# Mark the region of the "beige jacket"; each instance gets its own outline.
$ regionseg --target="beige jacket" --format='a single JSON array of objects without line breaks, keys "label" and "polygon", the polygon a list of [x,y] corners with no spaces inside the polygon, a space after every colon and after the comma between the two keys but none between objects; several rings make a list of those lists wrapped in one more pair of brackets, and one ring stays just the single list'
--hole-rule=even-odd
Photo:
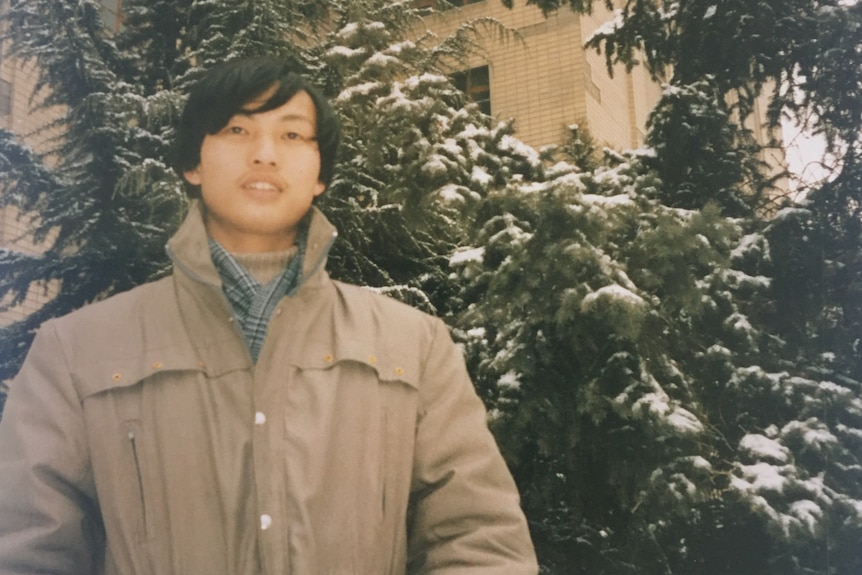
[{"label": "beige jacket", "polygon": [[169,244],[175,274],[44,324],[10,392],[0,428],[0,573],[203,575],[287,575],[445,573],[518,575],[538,572],[516,489],[486,425],[485,412],[469,380],[460,354],[440,321],[370,291],[330,280],[322,265],[336,232],[319,212],[313,216],[300,290],[277,308],[257,364],[253,364],[220,286],[220,279],[211,261],[199,206],[194,204],[188,218]]}]

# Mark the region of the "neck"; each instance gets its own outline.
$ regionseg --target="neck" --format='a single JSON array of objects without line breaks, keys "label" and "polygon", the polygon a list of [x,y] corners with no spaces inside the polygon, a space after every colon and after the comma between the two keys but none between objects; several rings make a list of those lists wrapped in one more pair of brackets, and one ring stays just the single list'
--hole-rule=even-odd
[{"label": "neck", "polygon": [[215,219],[204,210],[204,221],[207,233],[210,237],[216,241],[227,251],[233,255],[240,254],[270,253],[284,251],[294,247],[298,231],[294,228],[271,234],[263,233],[245,233],[225,225],[219,220]]},{"label": "neck", "polygon": [[274,252],[240,253],[230,253],[234,258],[256,281],[262,285],[266,285],[273,279],[283,272],[289,261],[296,257],[299,248],[294,246],[286,250]]}]

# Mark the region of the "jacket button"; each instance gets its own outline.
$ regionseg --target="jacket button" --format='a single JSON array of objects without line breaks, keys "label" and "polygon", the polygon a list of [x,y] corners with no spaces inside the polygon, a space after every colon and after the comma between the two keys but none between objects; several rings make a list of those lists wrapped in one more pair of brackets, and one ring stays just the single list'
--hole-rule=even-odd
[{"label": "jacket button", "polygon": [[161,369],[163,366],[162,362],[158,361],[154,362],[152,367],[157,370]]},{"label": "jacket button", "polygon": [[262,412],[259,411],[255,413],[255,424],[258,425],[262,425],[266,423],[266,415]]},{"label": "jacket button", "polygon": [[373,365],[376,364],[377,359],[376,356],[372,355],[371,354],[368,358],[368,362]]},{"label": "jacket button", "polygon": [[395,369],[395,373],[397,376],[401,376],[405,373],[404,372],[403,368],[399,367],[396,367]]},{"label": "jacket button", "polygon": [[260,525],[262,530],[267,530],[272,524],[272,518],[269,514],[264,514],[260,516]]},{"label": "jacket button", "polygon": [[326,354],[323,359],[327,363],[332,363],[334,359],[333,355],[331,354]]},{"label": "jacket button", "polygon": [[112,375],[112,380],[115,382],[119,382],[122,378],[122,377],[121,373],[117,372]]}]

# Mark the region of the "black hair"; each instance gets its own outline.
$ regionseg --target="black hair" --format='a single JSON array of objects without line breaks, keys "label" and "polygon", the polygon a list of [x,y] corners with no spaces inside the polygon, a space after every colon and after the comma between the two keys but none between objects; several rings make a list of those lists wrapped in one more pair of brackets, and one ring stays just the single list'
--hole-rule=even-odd
[{"label": "black hair", "polygon": [[[294,70],[288,61],[272,56],[258,56],[227,61],[210,69],[191,89],[180,120],[174,145],[174,166],[180,175],[197,167],[200,162],[200,153],[205,135],[218,133],[248,103],[274,87],[274,91],[267,101],[251,112],[260,113],[275,109],[284,104],[299,92],[304,91],[311,97],[315,107],[316,115],[317,140],[321,160],[320,181],[328,186],[334,174],[336,155],[340,139],[340,127],[336,116],[328,101],[319,90]],[[186,185],[187,193],[193,197],[200,197],[199,187]]]}]

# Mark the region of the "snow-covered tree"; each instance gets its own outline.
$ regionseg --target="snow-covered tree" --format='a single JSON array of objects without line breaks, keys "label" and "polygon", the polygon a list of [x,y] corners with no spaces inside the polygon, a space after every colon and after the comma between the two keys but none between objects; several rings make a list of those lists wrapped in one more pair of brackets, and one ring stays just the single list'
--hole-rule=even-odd
[{"label": "snow-covered tree", "polygon": [[459,308],[447,258],[465,237],[475,205],[492,190],[504,187],[509,178],[519,174],[532,178],[543,170],[536,152],[514,140],[510,123],[497,124],[466,101],[464,94],[455,89],[445,73],[473,49],[474,39],[487,25],[505,33],[497,24],[488,21],[468,22],[447,39],[407,34],[416,13],[405,12],[404,6],[383,4],[374,9],[367,5],[359,18],[351,11],[330,10],[334,29],[319,46],[321,69],[330,85],[338,86],[334,103],[342,118],[344,137],[340,172],[320,203],[340,229],[340,239],[332,253],[335,274],[358,283],[383,287],[387,292],[448,318]]},{"label": "snow-covered tree", "polygon": [[[594,34],[588,45],[603,49],[610,62],[643,63],[667,88],[651,118],[648,150],[609,159],[603,167],[583,172],[561,165],[549,181],[490,198],[471,245],[455,260],[474,305],[462,318],[463,339],[494,416],[496,428],[519,478],[546,569],[556,573],[854,573],[862,569],[860,549],[862,444],[860,345],[862,262],[860,258],[859,135],[862,124],[862,56],[859,52],[862,10],[856,2],[639,2],[620,2],[614,20]],[[766,86],[770,86],[769,122],[786,115],[827,138],[830,152],[841,159],[831,180],[809,189],[803,201],[781,205],[766,193],[771,183],[759,173],[758,148],[742,124]],[[566,4],[578,11],[590,11],[593,2],[533,2],[548,12]],[[757,211],[765,199],[772,201],[771,212]]]},{"label": "snow-covered tree", "polygon": [[15,373],[36,327],[48,318],[66,313],[106,294],[128,289],[163,273],[167,265],[163,247],[167,229],[177,224],[183,200],[178,182],[165,163],[169,132],[177,98],[162,91],[145,92],[140,84],[129,83],[122,72],[132,67],[128,57],[116,48],[115,39],[104,29],[98,1],[77,1],[11,2],[6,14],[12,54],[36,64],[41,72],[37,86],[45,96],[34,104],[38,107],[60,106],[64,115],[45,128],[56,134],[47,148],[37,153],[24,147],[10,132],[0,133],[0,178],[3,182],[2,205],[15,205],[25,214],[39,214],[33,233],[38,241],[52,234],[51,246],[43,253],[33,255],[10,251],[0,251],[0,296],[9,296],[12,304],[21,301],[31,284],[60,283],[60,293],[37,312],[2,330],[0,349],[0,379],[6,379]]},{"label": "snow-covered tree", "polygon": [[508,189],[490,194],[480,209],[473,241],[456,252],[451,261],[465,282],[462,298],[468,305],[457,324],[478,386],[491,410],[493,426],[519,482],[543,564],[550,573],[805,573],[828,567],[824,572],[853,573],[861,565],[857,542],[862,526],[862,492],[857,476],[862,469],[860,381],[844,375],[835,356],[802,359],[774,327],[776,272],[770,238],[756,220],[726,218],[714,204],[693,211],[663,205],[651,150],[621,155],[609,153],[603,166],[587,173],[567,163],[556,164],[543,182],[513,182]]}]

